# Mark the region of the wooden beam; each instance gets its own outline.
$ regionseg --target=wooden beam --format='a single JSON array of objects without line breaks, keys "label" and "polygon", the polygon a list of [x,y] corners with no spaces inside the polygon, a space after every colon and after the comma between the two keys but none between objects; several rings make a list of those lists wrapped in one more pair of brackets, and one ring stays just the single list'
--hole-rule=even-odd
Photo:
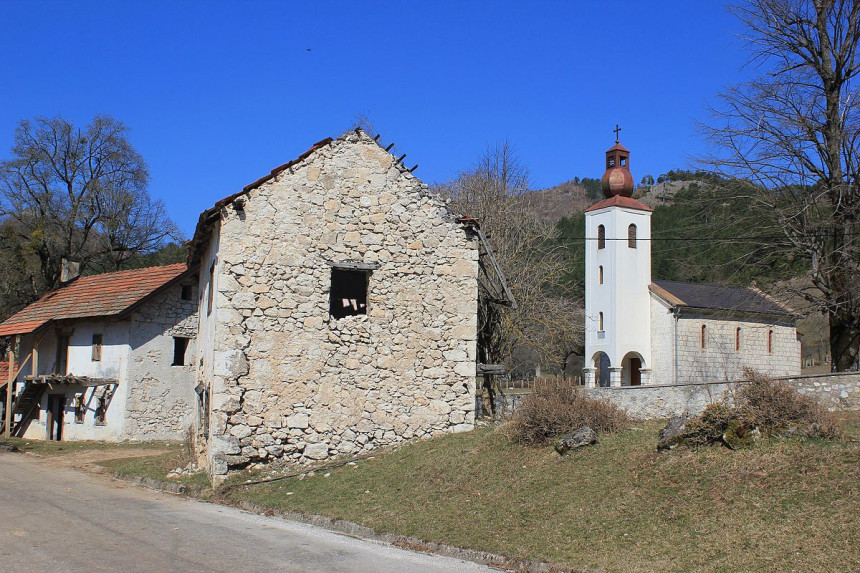
[{"label": "wooden beam", "polygon": [[12,383],[14,379],[14,364],[15,356],[13,351],[9,349],[8,356],[9,368],[6,395],[4,429],[4,434],[7,439],[10,437],[11,433],[12,401]]},{"label": "wooden beam", "polygon": [[335,269],[350,270],[355,270],[370,271],[379,269],[379,264],[375,263],[353,262],[346,261],[342,262],[328,262],[327,264]]},{"label": "wooden beam", "polygon": [[504,374],[508,372],[508,368],[504,365],[492,364],[483,364],[479,363],[476,370],[478,375],[500,375]]}]

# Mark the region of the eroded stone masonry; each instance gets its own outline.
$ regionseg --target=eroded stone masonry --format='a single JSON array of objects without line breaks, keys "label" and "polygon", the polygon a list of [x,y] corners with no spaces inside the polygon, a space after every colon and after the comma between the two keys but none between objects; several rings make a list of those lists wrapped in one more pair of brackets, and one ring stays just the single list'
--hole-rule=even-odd
[{"label": "eroded stone masonry", "polygon": [[[442,200],[429,194],[424,185],[365,133],[358,131],[318,145],[279,172],[204,212],[196,233],[192,256],[200,261],[201,321],[198,375],[207,388],[210,404],[206,450],[210,474],[217,477],[250,462],[280,459],[301,463],[360,452],[405,440],[473,428],[476,354],[478,246],[469,228],[458,222]],[[209,288],[214,280],[211,308],[207,308]]]}]

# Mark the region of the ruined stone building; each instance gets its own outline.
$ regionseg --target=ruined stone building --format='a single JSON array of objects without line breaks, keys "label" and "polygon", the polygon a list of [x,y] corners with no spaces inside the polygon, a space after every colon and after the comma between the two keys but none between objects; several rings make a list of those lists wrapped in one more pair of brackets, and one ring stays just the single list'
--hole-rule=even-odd
[{"label": "ruined stone building", "polygon": [[651,209],[632,198],[633,178],[629,170],[630,152],[617,142],[606,154],[606,171],[601,182],[606,199],[586,210],[586,322],[585,326],[586,366],[584,376],[586,386],[628,386],[738,380],[746,366],[776,376],[797,375],[800,371],[800,347],[795,326],[797,317],[787,308],[756,289],[651,280]]},{"label": "ruined stone building", "polygon": [[251,462],[278,460],[303,463],[441,433],[474,428],[479,245],[473,220],[459,219],[394,157],[364,132],[356,130],[336,139],[323,140],[298,157],[200,214],[189,257],[193,267],[199,265],[200,325],[196,364],[201,390],[201,432],[207,466],[214,479]]},{"label": "ruined stone building", "polygon": [[[2,399],[0,427],[9,428],[9,434],[25,438],[57,440],[181,440],[196,423],[195,374],[192,361],[197,328],[196,281],[184,263],[101,274],[87,277],[74,277],[0,324],[0,333],[13,351],[13,360],[0,363],[0,395]],[[10,365],[13,379],[9,384]]]}]

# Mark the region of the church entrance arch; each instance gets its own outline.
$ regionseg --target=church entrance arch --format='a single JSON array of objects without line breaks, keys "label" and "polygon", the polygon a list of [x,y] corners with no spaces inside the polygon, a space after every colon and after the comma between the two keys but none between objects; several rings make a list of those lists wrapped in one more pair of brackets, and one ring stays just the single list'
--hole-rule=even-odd
[{"label": "church entrance arch", "polygon": [[611,363],[607,354],[603,352],[596,352],[593,358],[593,365],[596,370],[595,375],[595,379],[599,387],[610,387],[610,369]]},{"label": "church entrance arch", "polygon": [[631,352],[624,356],[622,360],[622,386],[637,386],[641,385],[641,369],[645,367],[644,361],[639,353]]}]

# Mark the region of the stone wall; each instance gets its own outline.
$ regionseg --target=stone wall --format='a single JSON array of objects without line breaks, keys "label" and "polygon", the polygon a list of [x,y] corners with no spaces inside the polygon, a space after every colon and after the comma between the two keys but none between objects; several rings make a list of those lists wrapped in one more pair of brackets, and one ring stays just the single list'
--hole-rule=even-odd
[{"label": "stone wall", "polygon": [[[745,367],[779,376],[799,375],[800,371],[801,349],[794,325],[763,320],[727,320],[708,315],[682,314],[677,322],[678,382],[687,383],[717,380],[729,381],[741,379]],[[651,306],[652,332],[652,367],[651,382],[655,384],[675,384],[675,320],[668,307],[652,295]],[[704,324],[706,331],[704,349],[701,340],[701,329]],[[740,328],[740,350],[736,349],[737,328]],[[772,330],[772,346],[768,347],[768,337]]]},{"label": "stone wall", "polygon": [[[210,373],[203,372],[201,378],[211,380],[211,407],[208,463],[213,478],[251,462],[279,459],[303,463],[444,432],[467,430],[474,427],[478,256],[477,243],[440,200],[364,133],[350,133],[249,192],[238,210],[235,205],[223,207],[220,228],[209,242],[221,245],[209,258],[216,262],[215,344]],[[329,311],[333,266],[358,263],[368,266],[366,314],[333,319]]]},{"label": "stone wall", "polygon": [[[181,299],[181,284],[175,284],[144,304],[133,314],[130,325],[130,352],[128,366],[123,438],[134,440],[175,440],[184,438],[188,430],[194,426],[197,411],[196,404],[194,361],[196,355],[195,340],[198,319],[196,295],[190,300]],[[174,365],[174,337],[189,338],[184,365]]]},{"label": "stone wall", "polygon": [[[709,404],[725,400],[731,401],[732,394],[740,382],[714,382],[605,388],[591,388],[585,390],[590,397],[609,401],[626,410],[630,416],[636,419],[663,419],[679,415],[697,415]],[[816,396],[827,409],[835,411],[860,411],[860,372],[849,372],[818,375],[787,377],[778,378],[793,386],[802,394]],[[505,413],[510,416],[528,395],[528,391],[508,392],[505,397]]]},{"label": "stone wall", "polygon": [[[708,404],[729,399],[737,385],[745,382],[711,382],[649,386],[587,389],[590,396],[607,400],[627,410],[632,417],[639,419],[654,419],[686,414],[694,415],[700,413]],[[860,372],[838,374],[788,377],[779,378],[797,388],[800,393],[815,396],[830,410],[860,410]]]}]

